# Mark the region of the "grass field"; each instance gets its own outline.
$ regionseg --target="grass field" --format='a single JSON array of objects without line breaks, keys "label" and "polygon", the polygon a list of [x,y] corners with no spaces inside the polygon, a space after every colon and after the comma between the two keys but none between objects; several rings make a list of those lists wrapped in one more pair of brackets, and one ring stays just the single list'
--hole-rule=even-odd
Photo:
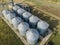
[{"label": "grass field", "polygon": [[55,45],[60,45],[60,34],[57,34],[52,40],[54,44]]},{"label": "grass field", "polygon": [[[23,45],[22,42],[20,42],[19,38],[15,35],[11,29],[6,25],[8,24],[6,24],[0,19],[1,20],[0,23],[0,45]],[[47,15],[45,16],[38,14],[36,15],[38,16],[42,19],[48,22],[48,24],[49,22],[52,29],[53,27],[52,31],[54,29],[59,31],[57,32],[60,32],[60,28],[57,28],[57,24],[58,26],[59,24],[58,25],[59,21],[54,19],[52,18],[54,17],[50,18],[52,17]],[[50,41],[54,42],[53,43],[53,45],[60,45],[60,34],[57,34],[54,36],[53,37]],[[25,0],[25,2],[27,1],[28,3],[31,2],[31,4],[34,4],[35,2],[36,6],[37,7],[41,7],[42,5],[42,4],[37,2],[33,0],[29,0]],[[15,0],[13,1],[18,2],[23,2],[24,0],[17,0],[19,1]],[[57,14],[55,11],[52,10],[54,9],[49,9],[56,13],[57,15],[58,11],[57,10]],[[48,9],[50,8],[47,8],[45,6],[46,11]],[[39,0],[37,1],[41,2]],[[44,8],[43,6],[42,9]],[[60,11],[59,14],[60,16]],[[38,9],[39,9],[40,8],[38,8]],[[36,11],[37,13],[37,10]],[[49,11],[50,10],[48,10],[48,11]],[[34,13],[35,13],[35,12],[34,11]],[[8,28],[7,29],[7,27],[8,27]],[[3,31],[2,32],[2,30],[3,30]],[[50,43],[50,45],[51,45],[51,44]]]},{"label": "grass field", "polygon": [[51,36],[50,40],[48,44],[53,45],[60,45],[60,34],[55,34],[57,35],[52,35],[52,38]]},{"label": "grass field", "polygon": [[14,32],[10,29],[8,25],[0,18],[0,45],[24,45]]}]

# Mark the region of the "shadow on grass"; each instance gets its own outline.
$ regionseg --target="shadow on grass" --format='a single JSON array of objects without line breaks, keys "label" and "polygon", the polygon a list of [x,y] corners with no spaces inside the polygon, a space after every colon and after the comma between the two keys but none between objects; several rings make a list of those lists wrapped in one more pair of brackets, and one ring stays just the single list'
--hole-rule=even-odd
[{"label": "shadow on grass", "polygon": [[49,41],[47,45],[54,45],[54,43],[55,42],[51,41],[50,42]]}]

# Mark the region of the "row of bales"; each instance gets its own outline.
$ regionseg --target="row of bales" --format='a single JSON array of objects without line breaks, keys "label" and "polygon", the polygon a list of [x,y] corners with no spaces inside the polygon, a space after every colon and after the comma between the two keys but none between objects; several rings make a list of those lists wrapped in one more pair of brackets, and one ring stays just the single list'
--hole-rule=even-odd
[{"label": "row of bales", "polygon": [[14,27],[14,28],[18,30],[21,36],[25,36],[29,44],[34,45],[39,41],[37,40],[41,37],[40,36],[45,34],[46,33],[47,33],[49,25],[48,23],[38,18],[38,17],[33,15],[20,7],[19,6],[15,4],[12,9],[12,12],[11,10],[7,10],[7,9],[2,11],[3,16],[4,14],[5,19],[7,19]]}]

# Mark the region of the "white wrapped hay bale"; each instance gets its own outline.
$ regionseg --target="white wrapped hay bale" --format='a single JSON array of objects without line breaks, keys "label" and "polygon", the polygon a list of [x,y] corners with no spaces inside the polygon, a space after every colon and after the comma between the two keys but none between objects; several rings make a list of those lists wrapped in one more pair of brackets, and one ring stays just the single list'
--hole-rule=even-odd
[{"label": "white wrapped hay bale", "polygon": [[16,17],[12,19],[12,23],[15,29],[18,29],[18,25],[22,22],[22,19],[20,17]]},{"label": "white wrapped hay bale", "polygon": [[32,45],[36,44],[39,38],[39,34],[37,30],[35,29],[31,29],[27,31],[26,36],[28,43]]},{"label": "white wrapped hay bale", "polygon": [[33,16],[33,15],[29,18],[29,22],[32,27],[35,27],[37,23],[40,19],[36,16]]},{"label": "white wrapped hay bale", "polygon": [[49,24],[47,22],[43,21],[39,21],[37,24],[37,29],[39,29],[40,33],[41,34],[42,34],[47,31],[47,30],[49,26]]},{"label": "white wrapped hay bale", "polygon": [[16,18],[16,14],[14,13],[8,13],[10,14],[6,15],[7,19],[10,23],[13,21],[11,21],[15,16]]},{"label": "white wrapped hay bale", "polygon": [[18,5],[14,5],[16,6],[13,6],[13,10],[16,11],[20,8]]},{"label": "white wrapped hay bale", "polygon": [[7,15],[12,12],[10,12],[10,11],[6,9],[7,10],[3,10],[2,13],[5,18],[7,18]]},{"label": "white wrapped hay bale", "polygon": [[30,20],[29,19],[30,16],[31,18],[32,14],[28,12],[24,12],[23,15],[23,19],[26,21]]},{"label": "white wrapped hay bale", "polygon": [[18,15],[22,17],[22,14],[26,11],[24,9],[20,8],[17,10],[17,13],[20,14]]},{"label": "white wrapped hay bale", "polygon": [[21,35],[24,36],[25,36],[27,31],[29,28],[29,24],[25,22],[23,22],[18,25],[18,29]]}]

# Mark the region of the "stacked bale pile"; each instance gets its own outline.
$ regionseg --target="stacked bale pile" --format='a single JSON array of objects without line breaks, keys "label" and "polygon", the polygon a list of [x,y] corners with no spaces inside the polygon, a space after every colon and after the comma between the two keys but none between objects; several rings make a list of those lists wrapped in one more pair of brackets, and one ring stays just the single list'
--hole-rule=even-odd
[{"label": "stacked bale pile", "polygon": [[13,10],[17,13],[18,13],[17,17],[16,14],[11,12],[12,11],[7,10],[3,10],[3,12],[2,12],[4,16],[15,28],[15,29],[19,29],[18,30],[20,34],[20,35],[25,36],[29,44],[34,45],[37,43],[38,43],[38,39],[39,39],[41,34],[42,36],[45,32],[46,34],[47,29],[48,31],[49,24],[46,22],[40,19],[36,16],[33,15],[22,8],[15,4],[13,7]]}]

